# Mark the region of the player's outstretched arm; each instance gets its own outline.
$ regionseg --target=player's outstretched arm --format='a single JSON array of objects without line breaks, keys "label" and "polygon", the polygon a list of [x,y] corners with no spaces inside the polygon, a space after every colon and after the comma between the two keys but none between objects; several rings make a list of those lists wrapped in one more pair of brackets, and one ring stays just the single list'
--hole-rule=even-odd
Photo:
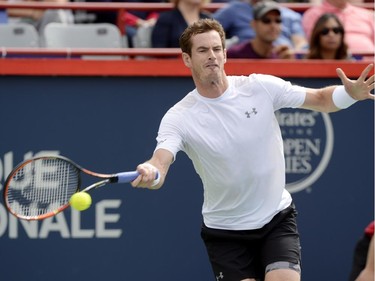
[{"label": "player's outstretched arm", "polygon": [[342,82],[342,86],[331,86],[319,89],[307,88],[305,101],[301,108],[303,108],[323,112],[334,112],[348,107],[358,101],[369,99],[375,100],[374,94],[370,92],[374,90],[374,75],[368,77],[368,76],[374,64],[370,64],[362,72],[358,79],[354,80],[350,80],[343,71],[342,69],[338,68],[337,73]]}]

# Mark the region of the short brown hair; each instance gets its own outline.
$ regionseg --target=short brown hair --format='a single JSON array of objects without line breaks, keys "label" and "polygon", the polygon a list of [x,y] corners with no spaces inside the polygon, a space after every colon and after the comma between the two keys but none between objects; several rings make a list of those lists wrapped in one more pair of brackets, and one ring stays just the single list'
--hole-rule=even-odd
[{"label": "short brown hair", "polygon": [[220,36],[222,42],[222,46],[224,50],[225,48],[225,34],[224,30],[222,26],[219,22],[214,19],[200,19],[191,25],[186,28],[180,37],[179,42],[180,47],[182,51],[183,52],[189,54],[190,57],[191,55],[192,45],[191,38],[196,35],[199,34],[205,33],[213,30],[218,32]]}]

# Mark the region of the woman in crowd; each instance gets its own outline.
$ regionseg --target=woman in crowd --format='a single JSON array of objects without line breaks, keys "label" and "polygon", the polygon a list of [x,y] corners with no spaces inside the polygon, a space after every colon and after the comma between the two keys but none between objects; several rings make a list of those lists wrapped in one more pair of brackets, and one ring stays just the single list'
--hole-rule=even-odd
[{"label": "woman in crowd", "polygon": [[317,21],[314,26],[310,39],[309,51],[307,55],[307,59],[332,59],[341,60],[352,59],[352,57],[349,53],[347,44],[345,42],[345,32],[344,28],[342,24],[336,15],[331,13],[326,13],[321,16]]},{"label": "woman in crowd", "polygon": [[153,29],[152,34],[152,47],[161,48],[179,48],[179,38],[182,33],[186,28],[189,25],[198,20],[202,18],[210,18],[211,16],[209,13],[202,10],[202,6],[207,3],[207,0],[171,0],[174,5],[174,9],[160,13],[159,17]]}]

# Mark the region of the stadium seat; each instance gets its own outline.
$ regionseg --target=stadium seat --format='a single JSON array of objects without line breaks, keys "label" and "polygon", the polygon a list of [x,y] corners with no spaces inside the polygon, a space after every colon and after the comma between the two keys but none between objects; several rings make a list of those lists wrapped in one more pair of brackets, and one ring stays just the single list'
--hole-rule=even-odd
[{"label": "stadium seat", "polygon": [[150,48],[152,47],[151,36],[153,28],[154,27],[150,25],[148,26],[142,26],[138,27],[136,33],[133,38],[133,44],[134,48]]},{"label": "stadium seat", "polygon": [[[44,44],[46,48],[123,48],[128,47],[126,37],[121,35],[120,31],[117,26],[108,23],[72,24],[71,25],[56,23],[51,23],[45,26],[43,37],[44,37]],[[124,58],[120,56],[103,56],[103,58]],[[95,58],[99,58],[97,55]],[[90,58],[86,56],[85,58]]]},{"label": "stadium seat", "polygon": [[0,24],[0,47],[19,47],[32,48],[36,48],[40,46],[39,41],[39,35],[37,31],[34,26],[29,24],[23,23],[9,23],[7,24]]}]

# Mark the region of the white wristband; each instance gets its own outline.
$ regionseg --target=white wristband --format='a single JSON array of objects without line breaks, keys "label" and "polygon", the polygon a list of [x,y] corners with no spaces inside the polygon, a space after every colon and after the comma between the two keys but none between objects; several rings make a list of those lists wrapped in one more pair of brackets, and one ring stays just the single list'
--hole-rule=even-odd
[{"label": "white wristband", "polygon": [[158,170],[157,169],[157,173],[156,178],[152,183],[151,187],[155,187],[160,181],[160,174]]},{"label": "white wristband", "polygon": [[354,104],[358,100],[353,99],[346,91],[344,86],[337,86],[334,90],[332,96],[333,102],[338,108],[343,109],[347,108]]}]

